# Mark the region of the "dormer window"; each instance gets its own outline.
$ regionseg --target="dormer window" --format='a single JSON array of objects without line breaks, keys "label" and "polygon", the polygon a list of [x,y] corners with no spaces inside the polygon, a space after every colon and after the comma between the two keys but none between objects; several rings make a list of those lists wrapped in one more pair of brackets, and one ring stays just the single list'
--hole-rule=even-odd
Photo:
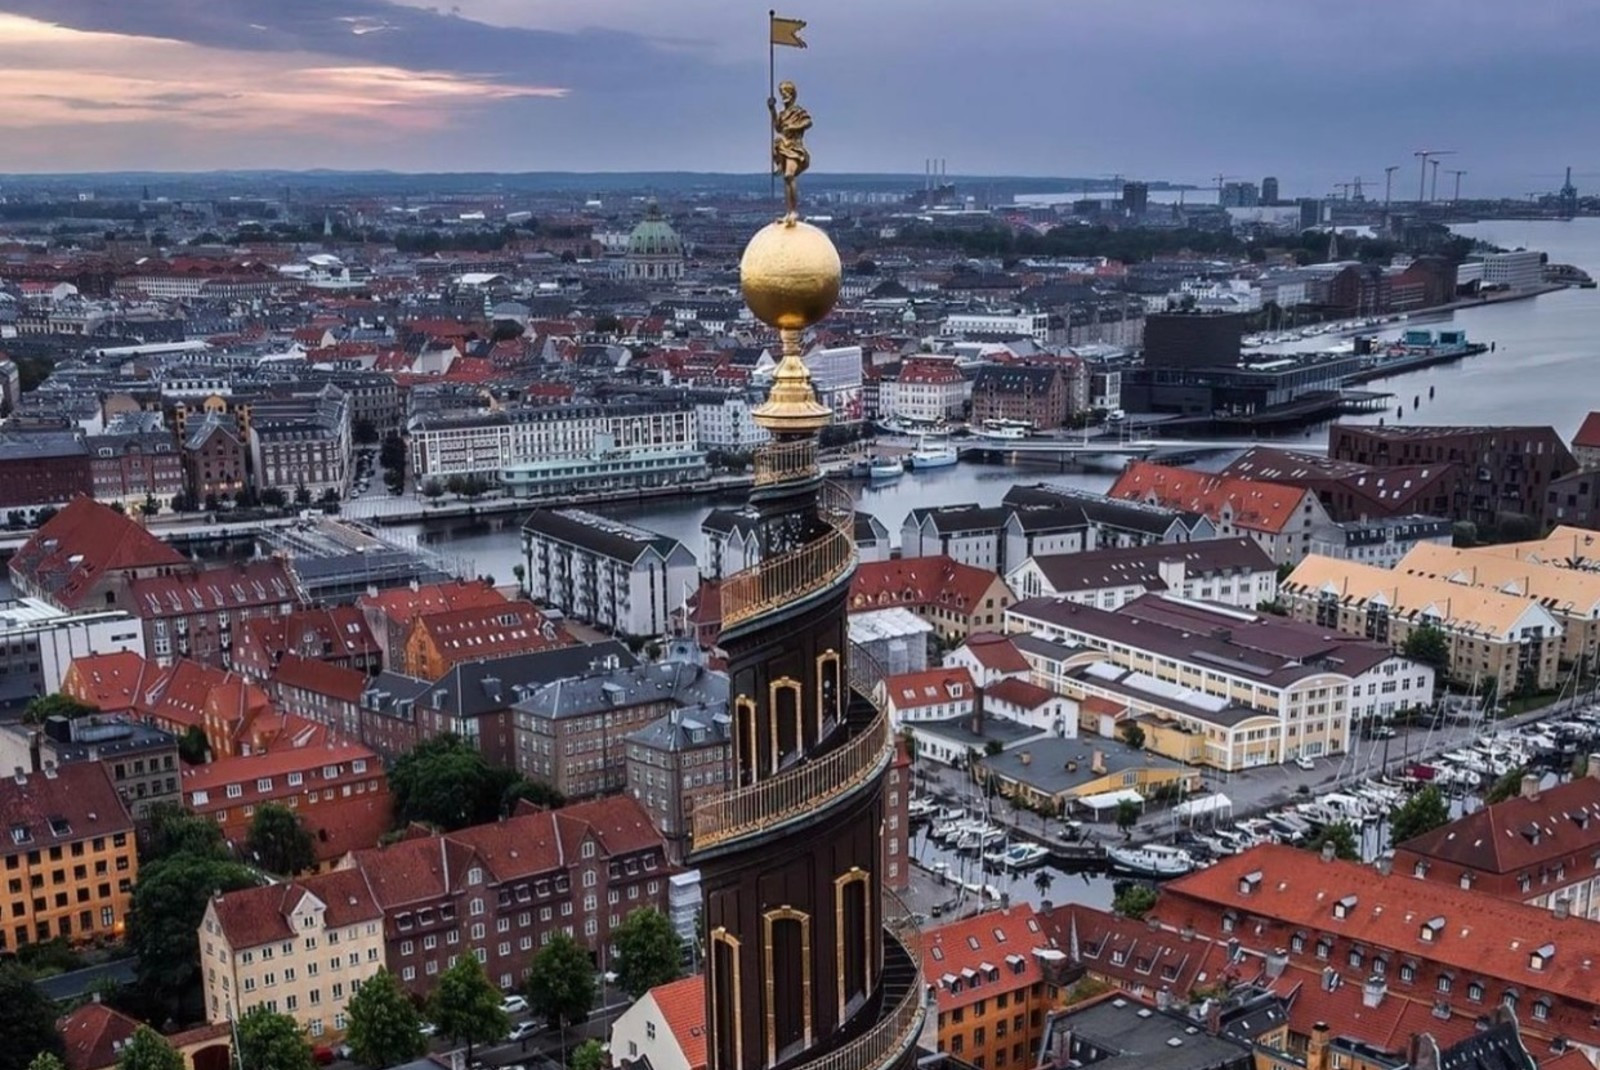
[{"label": "dormer window", "polygon": [[1484,987],[1482,983],[1474,981],[1468,984],[1467,993],[1469,1000],[1477,1002],[1481,1002],[1484,996]]},{"label": "dormer window", "polygon": [[1428,864],[1426,860],[1420,859],[1415,862],[1413,869],[1414,876],[1419,879],[1425,877],[1428,869]]},{"label": "dormer window", "polygon": [[1446,920],[1440,915],[1429,920],[1422,925],[1419,931],[1419,938],[1425,942],[1434,942],[1442,935]]},{"label": "dormer window", "polygon": [[1291,936],[1291,950],[1296,953],[1303,952],[1306,944],[1306,938],[1305,934],[1297,932]]},{"label": "dormer window", "polygon": [[1259,890],[1263,875],[1259,869],[1241,876],[1239,883],[1239,891],[1241,895],[1251,895]]},{"label": "dormer window", "polygon": [[1350,916],[1358,901],[1357,896],[1351,895],[1338,900],[1333,907],[1333,916],[1337,919],[1344,919]]},{"label": "dormer window", "polygon": [[1548,943],[1531,952],[1529,959],[1530,970],[1541,971],[1547,968],[1553,958],[1555,951],[1555,945]]}]

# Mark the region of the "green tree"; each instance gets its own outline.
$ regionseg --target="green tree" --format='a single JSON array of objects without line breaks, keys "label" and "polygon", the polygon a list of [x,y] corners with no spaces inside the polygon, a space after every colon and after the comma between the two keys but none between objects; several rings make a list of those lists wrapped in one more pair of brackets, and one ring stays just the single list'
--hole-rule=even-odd
[{"label": "green tree", "polygon": [[64,1053],[63,1041],[55,1028],[55,1008],[39,991],[26,971],[14,962],[2,962],[0,966],[0,1051],[0,1070],[25,1070],[36,1055],[44,1052],[58,1057]]},{"label": "green tree", "polygon": [[1439,627],[1429,624],[1424,624],[1412,630],[1407,636],[1401,649],[1405,656],[1419,663],[1428,665],[1440,671],[1447,670],[1450,662],[1450,645],[1448,636]]},{"label": "green tree", "polygon": [[1116,892],[1113,902],[1113,910],[1118,914],[1134,920],[1142,920],[1154,906],[1157,900],[1157,891],[1148,885],[1135,882],[1129,882]]},{"label": "green tree", "polygon": [[654,908],[642,907],[630,911],[618,928],[613,931],[612,946],[615,959],[620,963],[615,967],[621,987],[633,998],[640,998],[651,988],[677,979],[682,976],[684,955],[682,940],[666,915]]},{"label": "green tree", "polygon": [[176,802],[164,802],[153,805],[147,817],[148,831],[145,850],[141,852],[142,863],[147,866],[156,861],[182,853],[197,857],[227,860],[228,852],[222,832],[215,821],[187,812]]},{"label": "green tree", "polygon": [[1000,755],[1004,750],[1004,745],[1000,740],[994,739],[990,739],[985,742],[984,747],[984,756],[993,757]]},{"label": "green tree", "polygon": [[599,1040],[591,1038],[584,1041],[573,1050],[568,1065],[571,1070],[601,1070],[604,1066],[605,1054],[603,1046]]},{"label": "green tree", "polygon": [[65,1064],[55,1053],[47,1051],[41,1051],[27,1064],[27,1070],[66,1070]]},{"label": "green tree", "polygon": [[294,495],[294,500],[297,505],[302,507],[311,503],[312,497],[311,491],[303,482],[297,485]]},{"label": "green tree", "polygon": [[203,729],[196,725],[189,725],[179,740],[179,751],[181,760],[190,765],[205,764],[209,754],[209,743]]},{"label": "green tree", "polygon": [[431,477],[424,481],[420,488],[420,493],[431,501],[435,501],[444,495],[445,488],[438,479]]},{"label": "green tree", "polygon": [[1115,814],[1116,825],[1126,836],[1138,821],[1141,814],[1141,807],[1139,803],[1131,799],[1124,799],[1118,803]]},{"label": "green tree", "polygon": [[543,809],[558,809],[564,805],[566,800],[562,793],[545,782],[532,780],[519,776],[503,791],[501,812],[508,817],[515,809],[518,802],[525,800]]},{"label": "green tree", "polygon": [[1450,820],[1448,803],[1439,788],[1429,785],[1398,805],[1390,814],[1390,834],[1392,843],[1400,844],[1446,824]]},{"label": "green tree", "polygon": [[281,488],[269,487],[261,492],[260,501],[263,506],[274,509],[284,509],[288,504],[288,497]]},{"label": "green tree", "polygon": [[352,425],[352,437],[354,442],[361,445],[371,445],[379,442],[379,436],[376,426],[370,418],[362,417],[354,421]]},{"label": "green tree", "polygon": [[1350,861],[1360,861],[1360,848],[1358,836],[1354,828],[1346,822],[1335,822],[1326,825],[1306,840],[1305,847],[1309,850],[1321,852],[1325,846],[1332,845],[1336,858]]},{"label": "green tree", "polygon": [[200,957],[196,933],[213,894],[254,886],[258,879],[247,867],[228,861],[182,851],[143,866],[133,892],[128,924],[128,945],[138,958],[137,975],[140,987],[154,996],[175,1004],[198,981]]},{"label": "green tree", "polygon": [[117,1061],[118,1070],[185,1070],[185,1059],[165,1038],[146,1025],[140,1025],[122,1048]]},{"label": "green tree", "polygon": [[450,493],[459,497],[465,492],[467,485],[467,478],[459,474],[455,474],[448,477],[445,482],[445,489]]},{"label": "green tree", "polygon": [[1048,893],[1053,883],[1053,877],[1048,869],[1041,869],[1036,872],[1034,879],[1035,886],[1041,897]]},{"label": "green tree", "polygon": [[499,817],[501,800],[497,794],[486,814],[483,800],[489,788],[489,769],[480,751],[456,735],[445,734],[422,742],[397,761],[389,777],[397,823],[423,822],[452,830]]},{"label": "green tree", "polygon": [[153,494],[148,494],[141,507],[141,511],[144,516],[155,516],[159,514],[161,510],[160,504]]},{"label": "green tree", "polygon": [[512,570],[514,577],[517,581],[519,593],[526,593],[526,569],[523,564],[519,563],[514,565]]},{"label": "green tree", "polygon": [[291,1016],[269,1010],[265,1004],[258,1004],[236,1022],[239,1070],[316,1070],[311,1044],[297,1021]]},{"label": "green tree", "polygon": [[525,992],[532,1010],[561,1031],[563,1061],[565,1060],[567,1027],[585,1020],[593,1007],[596,994],[594,970],[587,952],[569,936],[558,932],[536,957],[525,983]]},{"label": "green tree", "polygon": [[98,709],[60,692],[55,692],[32,699],[24,709],[23,719],[26,723],[35,724],[42,723],[51,716],[62,716],[73,719],[99,712]]},{"label": "green tree", "polygon": [[458,1043],[467,1044],[467,1063],[471,1064],[474,1045],[503,1040],[509,1029],[509,1018],[501,1006],[501,994],[489,981],[477,959],[471,954],[463,954],[440,978],[430,1000],[429,1015],[441,1033]]},{"label": "green tree", "polygon": [[418,1058],[427,1051],[426,1039],[419,1031],[420,1017],[414,1004],[389,971],[380,968],[350,999],[347,1010],[348,1024],[347,1040],[357,1061],[376,1070]]},{"label": "green tree", "polygon": [[316,866],[315,844],[298,813],[278,803],[266,803],[258,808],[253,818],[246,842],[247,849],[252,853],[261,867],[278,876],[291,877]]},{"label": "green tree", "polygon": [[1135,749],[1142,750],[1146,740],[1146,734],[1142,726],[1133,722],[1127,722],[1122,727],[1122,738],[1127,745]]},{"label": "green tree", "polygon": [[[1489,789],[1485,796],[1485,803],[1491,805],[1514,797],[1520,793],[1523,778],[1527,773],[1527,768],[1519,767],[1509,771],[1498,778]],[[1396,842],[1400,842],[1397,836]]]},{"label": "green tree", "polygon": [[406,450],[404,441],[396,432],[390,432],[384,439],[379,452],[379,462],[385,469],[403,469],[406,461]]}]

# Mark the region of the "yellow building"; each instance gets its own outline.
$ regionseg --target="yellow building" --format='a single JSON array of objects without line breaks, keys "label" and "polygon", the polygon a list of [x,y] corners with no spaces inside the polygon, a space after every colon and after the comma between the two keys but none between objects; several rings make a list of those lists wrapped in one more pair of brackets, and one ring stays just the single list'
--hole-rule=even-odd
[{"label": "yellow building", "polygon": [[[1395,566],[1397,571],[1538,600],[1562,625],[1561,657],[1565,662],[1593,665],[1600,636],[1600,573],[1553,564],[1532,556],[1509,556],[1496,547],[1464,549],[1420,542]],[[1555,546],[1563,545],[1571,540],[1558,540]]]},{"label": "yellow building", "polygon": [[1050,737],[1034,740],[980,760],[976,774],[980,781],[993,780],[999,793],[1060,814],[1071,804],[1132,789],[1146,798],[1165,791],[1184,792],[1198,788],[1201,778],[1199,770],[1120,743],[1096,746],[1094,741]]},{"label": "yellow building", "polygon": [[290,882],[226,893],[209,902],[199,932],[206,1015],[211,1022],[233,1021],[258,1005],[294,1017],[313,1039],[343,1034],[347,1004],[362,983],[384,966],[383,915],[359,870],[345,869]]},{"label": "yellow building", "polygon": [[1296,619],[1385,642],[1400,651],[1413,631],[1429,625],[1443,632],[1449,644],[1449,674],[1458,681],[1480,687],[1493,683],[1498,694],[1509,694],[1526,685],[1543,691],[1556,687],[1564,631],[1558,619],[1536,597],[1432,577],[1313,555],[1303,561],[1280,586],[1280,600]]},{"label": "yellow building", "polygon": [[138,869],[133,822],[104,764],[87,760],[33,774],[18,773],[0,782],[0,821],[5,827],[3,875],[6,889],[4,924],[0,926],[0,950],[13,951],[28,944],[59,938],[75,943],[96,939],[120,939],[124,933],[134,883]]},{"label": "yellow building", "polygon": [[1031,905],[991,912],[923,931],[925,979],[935,990],[938,1050],[961,1059],[980,1070],[1026,1070],[1033,1066],[1049,1011],[1062,1006],[1066,991],[1054,981],[1038,951],[1049,947],[1049,939]]}]

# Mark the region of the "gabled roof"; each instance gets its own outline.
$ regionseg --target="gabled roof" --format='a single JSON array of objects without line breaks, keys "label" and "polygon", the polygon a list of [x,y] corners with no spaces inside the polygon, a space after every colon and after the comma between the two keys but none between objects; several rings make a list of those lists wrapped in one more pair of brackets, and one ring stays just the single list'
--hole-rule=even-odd
[{"label": "gabled roof", "polygon": [[146,687],[161,671],[132,650],[112,653],[86,655],[73,659],[64,687],[75,698],[102,711],[114,712],[139,707]]},{"label": "gabled roof", "polygon": [[1162,574],[1162,567],[1181,563],[1186,577],[1274,572],[1276,567],[1265,551],[1251,537],[1241,537],[1111,548],[1074,553],[1040,555],[1031,559],[1055,593],[1066,593],[1099,590],[1114,587],[1138,586],[1151,591],[1165,591],[1168,585]]},{"label": "gabled roof", "polygon": [[1331,596],[1342,604],[1353,605],[1382,602],[1392,615],[1432,615],[1445,629],[1473,631],[1504,642],[1531,614],[1536,623],[1559,629],[1554,616],[1534,599],[1430,577],[1312,554],[1306,557],[1280,585],[1280,590],[1291,595],[1298,593],[1308,598]]},{"label": "gabled roof", "polygon": [[85,1002],[57,1021],[57,1028],[65,1045],[64,1062],[68,1070],[98,1070],[115,1065],[118,1061],[121,1047],[142,1023],[100,1002]]},{"label": "gabled roof", "polygon": [[922,707],[943,705],[954,701],[973,702],[976,697],[976,689],[970,673],[963,667],[931,669],[888,676],[883,679],[882,684],[887,701],[900,711]]},{"label": "gabled roof", "polygon": [[928,608],[943,607],[970,615],[978,610],[985,595],[995,584],[1004,584],[994,572],[960,563],[945,555],[860,563],[852,579],[849,601],[850,611],[861,611],[895,605]]},{"label": "gabled roof", "polygon": [[[1540,792],[1536,799],[1521,794],[1480,809],[1399,845],[1397,851],[1476,873],[1502,875],[1527,872],[1538,881],[1545,877],[1544,864],[1581,854],[1586,865],[1600,849],[1600,779],[1585,776]],[[1440,874],[1441,879],[1459,879],[1459,872]]]},{"label": "gabled roof", "polygon": [[1033,951],[1051,947],[1050,940],[1031,904],[990,912],[923,931],[924,972],[927,982],[935,987],[938,1010],[942,1013],[1006,992],[1024,989],[1043,979],[1043,971]]},{"label": "gabled roof", "polygon": [[1591,411],[1585,418],[1580,428],[1571,441],[1571,446],[1577,448],[1600,449],[1600,411]]},{"label": "gabled roof", "polygon": [[705,1012],[705,988],[703,975],[696,974],[650,989],[647,995],[656,1005],[682,1053],[689,1070],[704,1070],[708,1063]]},{"label": "gabled roof", "polygon": [[22,848],[38,851],[92,837],[131,830],[132,822],[106,766],[98,761],[73,762],[41,773],[14,775],[0,779],[0,833],[7,850]]},{"label": "gabled roof", "polygon": [[458,580],[451,582],[399,588],[362,595],[357,600],[357,607],[376,610],[394,622],[403,624],[423,613],[465,608],[470,606],[503,605],[509,600],[492,586],[478,581]]},{"label": "gabled roof", "polygon": [[1009,677],[987,685],[983,691],[986,702],[990,700],[1029,710],[1037,709],[1058,697],[1053,692],[1020,678]]},{"label": "gabled roof", "polygon": [[301,599],[297,581],[287,561],[279,558],[261,561],[226,565],[191,573],[134,579],[128,584],[128,602],[131,611],[146,619],[275,606],[281,604],[298,605]]},{"label": "gabled roof", "polygon": [[968,636],[958,651],[964,650],[976,661],[986,669],[1001,673],[1026,673],[1030,671],[1030,665],[1015,644],[1010,636],[994,633],[974,633]]},{"label": "gabled roof", "polygon": [[1233,525],[1241,529],[1280,533],[1298,514],[1299,508],[1309,492],[1299,487],[1230,477],[1136,460],[1123,471],[1109,492],[1112,497],[1151,502],[1171,508],[1201,513],[1216,522],[1225,511],[1231,511]]},{"label": "gabled roof", "polygon": [[476,605],[418,615],[411,623],[412,634],[423,633],[430,639],[439,656],[449,664],[460,660],[491,658],[570,645],[572,641],[566,632],[547,619],[538,609],[528,602],[508,602],[498,604]]},{"label": "gabled roof", "polygon": [[1600,574],[1489,553],[1431,543],[1417,543],[1394,568],[1413,575],[1445,580],[1465,586],[1491,589],[1510,595],[1534,598],[1553,613],[1591,619],[1600,611]]},{"label": "gabled roof", "polygon": [[274,688],[292,688],[337,699],[358,705],[369,678],[363,671],[289,653],[282,656],[269,681]]},{"label": "gabled roof", "polygon": [[297,933],[291,922],[293,914],[309,896],[322,905],[324,927],[333,928],[382,919],[383,913],[361,873],[352,869],[344,869],[279,883],[229,892],[213,899],[213,911],[225,938],[235,953],[270,943],[297,939]]},{"label": "gabled roof", "polygon": [[184,565],[187,559],[133,520],[88,497],[76,497],[47,522],[14,554],[9,567],[13,576],[26,578],[27,583],[56,604],[70,609],[81,607],[103,579],[119,570]]}]

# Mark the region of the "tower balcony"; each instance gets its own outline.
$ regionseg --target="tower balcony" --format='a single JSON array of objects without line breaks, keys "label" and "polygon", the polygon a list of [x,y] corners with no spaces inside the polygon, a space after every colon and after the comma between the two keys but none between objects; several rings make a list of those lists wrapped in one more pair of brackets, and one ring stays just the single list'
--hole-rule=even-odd
[{"label": "tower balcony", "polygon": [[829,588],[847,578],[856,564],[853,504],[847,492],[836,484],[823,484],[817,495],[817,518],[823,522],[822,535],[795,549],[774,554],[727,578],[721,588],[723,625],[726,629]]},{"label": "tower balcony", "polygon": [[789,823],[822,815],[832,804],[847,797],[882,774],[893,754],[894,744],[888,711],[875,692],[883,675],[879,666],[862,651],[853,647],[849,659],[849,687],[855,693],[862,716],[852,716],[843,723],[844,742],[825,753],[753,783],[713,796],[701,797],[688,817],[692,852],[702,852],[754,834],[769,834]]},{"label": "tower balcony", "polygon": [[839,1033],[840,1045],[796,1066],[792,1070],[882,1070],[899,1065],[916,1046],[924,1026],[928,1003],[923,974],[923,952],[920,932],[910,911],[898,897],[885,889],[881,904],[884,938],[883,968],[873,1014],[864,1010]]},{"label": "tower balcony", "polygon": [[758,447],[754,454],[754,483],[759,487],[785,482],[809,479],[818,476],[816,439],[808,438],[784,442],[771,442]]}]

